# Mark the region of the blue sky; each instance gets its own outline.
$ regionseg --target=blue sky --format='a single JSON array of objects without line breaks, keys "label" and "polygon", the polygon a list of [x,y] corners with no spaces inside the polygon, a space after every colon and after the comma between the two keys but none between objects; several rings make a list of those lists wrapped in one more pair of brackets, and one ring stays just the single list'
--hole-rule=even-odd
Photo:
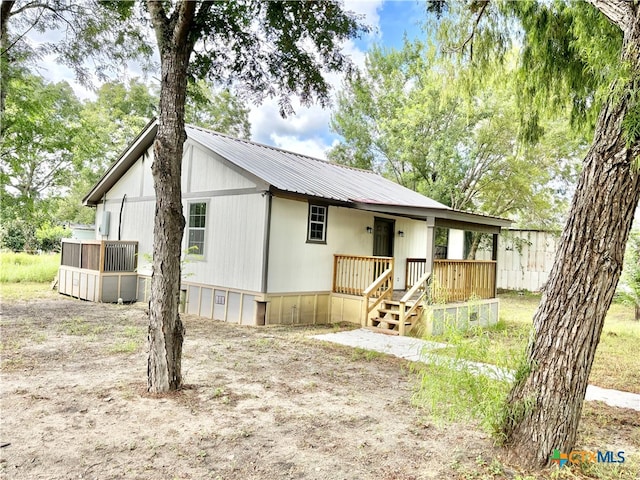
[{"label": "blue sky", "polygon": [[[309,108],[295,107],[296,115],[286,119],[279,118],[277,102],[268,100],[261,105],[251,109],[250,118],[252,126],[252,140],[320,158],[325,158],[327,150],[339,141],[339,137],[330,130],[329,125],[331,110],[314,106]],[[366,51],[376,43],[388,47],[401,47],[405,33],[410,39],[422,35],[420,25],[424,18],[424,2],[415,0],[395,1],[378,1],[346,0],[346,8],[364,16],[365,22],[373,28],[371,33],[346,44],[344,50],[349,54],[356,65],[360,66],[364,65]],[[334,74],[330,79],[335,91],[341,89],[342,77]]]}]

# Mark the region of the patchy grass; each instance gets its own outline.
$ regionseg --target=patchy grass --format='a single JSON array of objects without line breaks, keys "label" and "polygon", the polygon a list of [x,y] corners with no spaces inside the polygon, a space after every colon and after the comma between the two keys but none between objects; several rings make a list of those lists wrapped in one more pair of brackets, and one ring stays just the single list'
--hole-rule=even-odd
[{"label": "patchy grass", "polygon": [[60,261],[60,253],[35,255],[24,253],[0,252],[0,283],[46,282],[50,282],[56,277]]},{"label": "patchy grass", "polygon": [[[511,366],[511,360],[525,350],[528,341],[533,315],[540,301],[540,295],[524,294],[501,294],[500,299],[500,319],[496,325],[489,328],[469,330],[463,334],[452,332],[434,338],[439,342],[468,344],[469,348],[465,349],[463,358],[507,367]],[[609,310],[590,376],[590,383],[601,387],[640,393],[640,364],[637,360],[637,349],[640,342],[640,322],[634,321],[634,313],[632,308],[615,302]],[[457,351],[453,348],[438,350],[438,353],[454,357]],[[476,348],[482,343],[482,348]]]},{"label": "patchy grass", "polygon": [[19,283],[0,283],[0,298],[2,301],[31,300],[37,298],[58,299],[63,297],[56,291],[51,289],[50,284],[46,283],[26,282],[21,282]]},{"label": "patchy grass", "polygon": [[[618,303],[613,303],[610,308],[605,321],[603,331],[594,361],[590,378],[590,383],[605,388],[609,388],[632,392],[640,394],[640,364],[637,360],[637,349],[640,342],[640,322],[634,321],[634,313],[631,307]],[[528,329],[532,322],[533,315],[540,301],[540,295],[521,295],[507,294],[500,296],[500,316],[502,321],[516,329],[520,328]],[[524,343],[522,348],[526,347],[526,337],[522,338]]]},{"label": "patchy grass", "polygon": [[143,346],[145,339],[145,331],[141,328],[137,326],[125,326],[123,330],[120,334],[120,339],[108,349],[110,353],[116,353],[131,354],[137,352]]},{"label": "patchy grass", "polygon": [[376,351],[355,347],[352,352],[351,357],[351,361],[357,361],[361,360],[370,361],[383,357],[385,354]]}]

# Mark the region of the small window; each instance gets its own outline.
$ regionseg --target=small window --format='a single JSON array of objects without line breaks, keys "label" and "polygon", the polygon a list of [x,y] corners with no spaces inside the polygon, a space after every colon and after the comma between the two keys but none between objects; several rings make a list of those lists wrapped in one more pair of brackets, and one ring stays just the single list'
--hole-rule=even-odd
[{"label": "small window", "polygon": [[327,206],[309,204],[308,227],[308,234],[307,241],[315,243],[326,243],[327,212]]},{"label": "small window", "polygon": [[194,255],[203,256],[205,252],[205,237],[206,215],[206,208],[207,206],[205,202],[189,204],[188,232],[187,250],[189,255]]}]

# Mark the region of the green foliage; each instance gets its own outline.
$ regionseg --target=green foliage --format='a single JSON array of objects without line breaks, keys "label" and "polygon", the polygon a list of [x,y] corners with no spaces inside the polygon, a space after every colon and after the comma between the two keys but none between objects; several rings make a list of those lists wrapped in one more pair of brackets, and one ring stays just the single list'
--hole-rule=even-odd
[{"label": "green foliage", "polygon": [[9,194],[3,198],[7,201],[11,200],[22,210],[24,220],[35,214],[37,200],[48,193],[58,191],[62,188],[69,186],[74,170],[82,166],[73,155],[73,145],[70,139],[74,138],[81,127],[80,120],[81,105],[68,84],[63,82],[57,84],[45,82],[42,78],[35,75],[26,74],[20,77],[11,79],[7,87],[6,109],[3,117],[2,172],[0,179],[0,186]]},{"label": "green foliage", "polygon": [[571,134],[562,121],[546,122],[546,132],[538,145],[532,146],[520,142],[520,126],[512,120],[518,116],[516,75],[509,65],[492,64],[492,70],[479,79],[473,69],[438,55],[434,47],[417,42],[406,42],[401,50],[374,48],[367,55],[365,70],[346,82],[344,89],[338,95],[338,105],[332,117],[332,128],[345,139],[328,154],[332,160],[355,167],[375,170],[400,183],[454,208],[478,210],[488,214],[516,216],[522,226],[548,227],[559,222],[567,203],[569,187],[576,173],[578,160],[586,149],[586,141],[580,136]]},{"label": "green foliage", "polygon": [[16,253],[0,252],[0,283],[50,282],[56,277],[60,263],[60,254],[41,254],[37,255],[24,253]]},{"label": "green foliage", "polygon": [[[489,355],[491,343],[487,331],[481,328],[474,328],[463,332],[449,324],[446,329],[445,337],[451,347],[446,353],[452,361],[437,361],[427,364],[414,364],[414,368],[418,373],[420,381],[413,399],[416,404],[427,408],[430,414],[441,421],[477,420],[484,429],[494,435],[498,434],[502,422],[507,395],[512,385],[506,378],[499,380],[479,373],[468,360],[473,359],[486,359]],[[491,352],[491,357],[495,360],[494,364],[501,365],[507,369],[516,369],[523,359],[524,348],[515,353],[501,350]]]},{"label": "green foliage", "polygon": [[38,246],[38,249],[48,252],[56,251],[60,251],[62,238],[71,238],[71,232],[68,228],[58,225],[53,225],[49,222],[47,222],[37,229],[35,233]]},{"label": "green foliage", "polygon": [[185,122],[239,138],[250,139],[250,124],[248,118],[249,111],[238,97],[234,95],[228,90],[215,91],[205,80],[199,80],[188,85],[185,118]]},{"label": "green foliage", "polygon": [[36,250],[35,232],[35,228],[30,224],[22,220],[13,218],[13,219],[3,219],[2,227],[0,225],[0,247],[8,249],[17,252],[25,250]]},{"label": "green foliage", "polygon": [[[587,132],[592,131],[604,100],[608,97],[611,83],[624,77],[629,73],[620,64],[620,55],[622,43],[622,32],[594,7],[584,2],[545,2],[527,1],[523,2],[505,2],[501,4],[503,14],[520,22],[523,33],[522,63],[519,80],[522,92],[520,105],[527,105],[537,119],[547,113],[556,113],[569,107],[573,126],[583,126]],[[523,115],[527,109],[522,109]]]},{"label": "green foliage", "polygon": [[621,300],[635,309],[636,313],[636,320],[640,320],[640,232],[632,232],[629,237],[626,250],[624,268],[621,278],[621,282],[618,289],[618,294]]}]

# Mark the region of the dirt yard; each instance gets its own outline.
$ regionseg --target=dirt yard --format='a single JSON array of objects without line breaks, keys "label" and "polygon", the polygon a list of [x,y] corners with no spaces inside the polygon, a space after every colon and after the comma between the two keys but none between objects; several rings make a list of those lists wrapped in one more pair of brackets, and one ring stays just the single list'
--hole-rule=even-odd
[{"label": "dirt yard", "polygon": [[[504,460],[502,451],[492,446],[491,439],[472,425],[437,426],[410,403],[415,378],[404,361],[311,340],[309,336],[332,328],[248,328],[187,316],[183,366],[187,388],[172,395],[157,398],[146,393],[146,319],[143,307],[95,304],[69,299],[50,292],[40,299],[2,303],[0,476],[6,479],[370,479],[529,478],[517,466]],[[586,410],[581,439],[589,446],[639,452],[638,413],[591,405]],[[537,478],[548,478],[548,472],[527,472]]]}]

